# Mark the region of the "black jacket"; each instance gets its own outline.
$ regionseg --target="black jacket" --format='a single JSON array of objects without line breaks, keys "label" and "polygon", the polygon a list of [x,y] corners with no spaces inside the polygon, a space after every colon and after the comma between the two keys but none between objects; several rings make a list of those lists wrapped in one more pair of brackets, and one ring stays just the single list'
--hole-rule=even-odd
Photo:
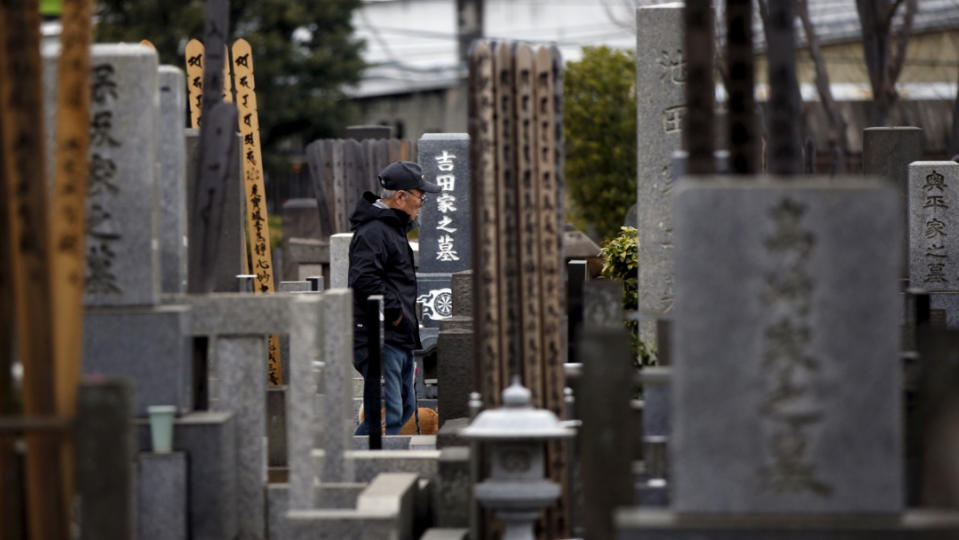
[{"label": "black jacket", "polygon": [[[373,206],[378,199],[373,193],[365,192],[350,218],[351,229],[354,234],[350,245],[348,286],[354,290],[354,348],[364,347],[368,340],[365,324],[367,296],[381,293],[384,297],[385,341],[409,350],[421,348],[417,319],[415,313],[417,286],[413,253],[405,234],[413,227],[408,214],[400,210]],[[402,319],[398,325],[392,325],[401,315]]]}]

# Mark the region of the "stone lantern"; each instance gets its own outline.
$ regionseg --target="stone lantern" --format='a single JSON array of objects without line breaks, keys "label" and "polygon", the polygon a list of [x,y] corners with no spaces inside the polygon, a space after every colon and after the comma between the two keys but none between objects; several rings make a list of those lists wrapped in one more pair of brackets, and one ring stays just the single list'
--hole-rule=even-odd
[{"label": "stone lantern", "polygon": [[561,495],[560,486],[544,477],[545,443],[550,440],[572,437],[574,431],[563,425],[551,411],[531,407],[531,392],[519,383],[519,378],[515,377],[512,384],[502,392],[503,407],[482,412],[460,434],[465,439],[486,443],[490,462],[489,478],[475,486],[475,498],[485,507],[493,510],[505,526],[503,540],[533,540],[533,524],[542,511]]}]

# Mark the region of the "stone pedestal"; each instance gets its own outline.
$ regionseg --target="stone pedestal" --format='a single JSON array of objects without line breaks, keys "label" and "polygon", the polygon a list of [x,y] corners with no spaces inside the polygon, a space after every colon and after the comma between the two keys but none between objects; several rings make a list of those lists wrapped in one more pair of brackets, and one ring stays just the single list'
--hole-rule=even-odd
[{"label": "stone pedestal", "polygon": [[329,288],[348,288],[349,259],[349,247],[353,234],[351,233],[338,233],[330,236],[330,273]]},{"label": "stone pedestal", "polygon": [[[237,510],[236,506],[237,452],[234,415],[229,412],[194,412],[175,419],[173,441],[175,451],[186,456],[187,472],[188,529],[193,540],[218,540],[237,537]],[[150,448],[150,429],[148,420],[139,418],[136,422],[137,449],[142,453]]]},{"label": "stone pedestal", "polygon": [[192,346],[189,334],[191,315],[189,307],[180,305],[167,305],[155,307],[90,308],[85,310],[84,320],[83,373],[127,377],[133,381],[133,413],[138,416],[146,416],[148,405],[175,405],[180,412],[193,409],[193,389]]},{"label": "stone pedestal", "polygon": [[437,341],[438,410],[441,419],[447,419],[465,417],[469,414],[467,404],[470,392],[474,391],[478,386],[475,376],[475,365],[473,359],[473,331],[464,329],[444,329],[440,330]]},{"label": "stone pedestal", "polygon": [[752,540],[943,540],[959,537],[959,513],[950,511],[911,511],[898,516],[820,516],[796,515],[789,516],[723,515],[697,516],[658,510],[622,509],[616,512],[617,540]]},{"label": "stone pedestal", "polygon": [[185,540],[189,537],[187,529],[187,463],[186,454],[182,452],[173,452],[165,454],[147,453],[139,453],[138,494],[138,538],[156,540]]}]

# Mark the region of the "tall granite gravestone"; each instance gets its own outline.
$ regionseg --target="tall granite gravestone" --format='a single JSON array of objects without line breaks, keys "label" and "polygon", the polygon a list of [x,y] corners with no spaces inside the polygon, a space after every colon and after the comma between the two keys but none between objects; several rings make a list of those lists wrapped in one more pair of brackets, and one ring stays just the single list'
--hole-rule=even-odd
[{"label": "tall granite gravestone", "polygon": [[[234,157],[229,168],[231,181],[227,183],[224,195],[222,237],[218,248],[223,255],[217,258],[218,264],[214,284],[214,292],[236,292],[236,275],[243,273],[243,260],[245,256],[243,215],[245,202],[242,196],[241,155],[231,149],[230,153]],[[198,149],[199,141],[199,129],[186,128],[187,174],[187,186],[188,244],[192,245],[201,229],[194,207],[197,199],[196,194],[196,161],[199,157]],[[234,145],[236,149],[242,147],[239,134]],[[194,263],[188,260],[188,267]]]},{"label": "tall granite gravestone", "polygon": [[910,285],[932,291],[959,291],[959,221],[954,210],[959,202],[959,164],[952,161],[937,162],[931,161],[918,161],[910,164],[908,169],[909,175],[909,226],[910,232],[909,267]]},{"label": "tall granite gravestone", "polygon": [[419,296],[417,300],[423,303],[424,309],[422,321],[424,326],[438,327],[441,320],[452,316],[451,273],[471,269],[471,225],[469,135],[465,133],[429,133],[423,135],[418,143],[418,157],[426,180],[440,186],[442,190],[439,194],[430,194],[419,215],[420,268],[417,276]]},{"label": "tall granite gravestone", "polygon": [[329,288],[348,288],[349,259],[349,247],[352,240],[353,233],[338,233],[330,236],[330,275]]},{"label": "tall granite gravestone", "polygon": [[322,358],[325,364],[320,402],[323,419],[317,437],[326,454],[319,480],[323,482],[352,482],[354,478],[354,462],[346,458],[346,451],[350,448],[354,426],[352,380],[354,369],[352,364],[353,346],[352,291],[345,289],[333,289],[323,293],[322,319],[323,329]]},{"label": "tall granite gravestone", "polygon": [[317,330],[322,324],[322,299],[317,295],[300,296],[291,306],[291,353],[289,357],[291,379],[287,397],[288,443],[289,482],[290,488],[289,509],[312,509],[315,505],[314,466],[311,456],[315,438],[313,432],[318,422],[314,401],[317,391],[316,379],[313,375],[313,361],[321,345],[321,338]]},{"label": "tall granite gravestone", "polygon": [[804,179],[786,183],[716,178],[709,183],[684,182],[675,200],[677,302],[674,322],[673,419],[671,444],[674,508],[679,513],[898,513],[903,507],[900,410],[901,386],[898,358],[897,303],[899,212],[896,191],[875,180],[848,178],[839,187],[825,179]]},{"label": "tall granite gravestone", "polygon": [[909,270],[909,256],[906,250],[910,244],[909,232],[908,199],[909,176],[908,167],[910,163],[921,159],[922,151],[922,130],[917,127],[872,127],[863,129],[863,174],[884,177],[893,183],[899,191],[901,204],[903,262],[902,270],[905,275]]},{"label": "tall granite gravestone", "polygon": [[632,509],[617,512],[618,539],[691,540],[703,538],[734,538],[774,540],[953,538],[959,529],[957,512],[904,512],[899,345],[900,210],[897,189],[877,179],[807,177],[789,180],[715,178],[681,182],[675,200],[677,291],[673,349],[672,511]]},{"label": "tall granite gravestone", "polygon": [[[637,10],[637,54],[636,87],[642,89],[637,96],[637,172],[638,258],[640,262],[638,272],[639,310],[649,314],[667,314],[672,311],[674,292],[672,263],[673,253],[673,228],[670,208],[673,184],[670,168],[672,152],[681,147],[683,122],[685,111],[685,60],[683,48],[682,15],[683,3],[673,3],[642,7]],[[655,323],[643,320],[640,324],[640,336],[647,344],[655,343]]]},{"label": "tall granite gravestone", "polygon": [[910,286],[924,289],[930,292],[930,308],[940,313],[939,318],[944,318],[946,325],[952,327],[959,325],[959,290],[959,232],[955,209],[959,201],[959,164],[953,161],[919,161],[909,164],[909,266]]},{"label": "tall granite gravestone", "polygon": [[92,49],[91,136],[87,236],[87,265],[85,305],[83,372],[129,377],[133,382],[133,408],[136,415],[145,415],[147,406],[157,404],[175,405],[181,412],[192,409],[192,378],[189,343],[186,334],[190,311],[182,306],[157,306],[159,287],[156,181],[155,170],[158,133],[164,134],[166,130],[157,128],[158,84],[156,51],[141,45],[97,44]]},{"label": "tall granite gravestone", "polygon": [[161,289],[162,293],[182,293],[186,291],[187,273],[187,242],[186,163],[185,129],[183,111],[185,107],[185,77],[183,71],[173,66],[160,66],[158,77],[160,102],[157,131],[157,185],[159,206],[158,231],[160,255]]},{"label": "tall granite gravestone", "polygon": [[86,305],[111,306],[151,305],[157,302],[159,287],[156,217],[156,181],[155,177],[158,91],[156,50],[146,46],[123,44],[97,44],[92,50],[90,170],[88,184],[87,245],[87,265],[84,301]]}]

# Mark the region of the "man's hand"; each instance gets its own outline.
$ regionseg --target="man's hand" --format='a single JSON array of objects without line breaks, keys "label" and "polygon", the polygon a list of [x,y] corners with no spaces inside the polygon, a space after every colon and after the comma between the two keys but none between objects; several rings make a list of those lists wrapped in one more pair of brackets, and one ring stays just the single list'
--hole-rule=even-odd
[{"label": "man's hand", "polygon": [[399,325],[402,320],[403,316],[401,313],[400,315],[392,324],[394,327]]}]

